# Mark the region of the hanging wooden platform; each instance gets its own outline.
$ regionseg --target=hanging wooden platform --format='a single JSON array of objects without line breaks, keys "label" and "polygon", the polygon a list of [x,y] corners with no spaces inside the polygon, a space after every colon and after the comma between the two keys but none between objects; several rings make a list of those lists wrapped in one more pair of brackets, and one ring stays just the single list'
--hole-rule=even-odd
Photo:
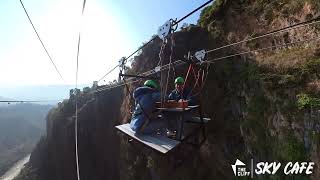
[{"label": "hanging wooden platform", "polygon": [[155,135],[136,135],[135,133],[130,127],[129,123],[121,125],[115,127],[117,128],[117,129],[131,137],[148,146],[160,152],[165,154],[166,153],[173,149],[180,144],[180,142],[166,137],[167,136]]}]

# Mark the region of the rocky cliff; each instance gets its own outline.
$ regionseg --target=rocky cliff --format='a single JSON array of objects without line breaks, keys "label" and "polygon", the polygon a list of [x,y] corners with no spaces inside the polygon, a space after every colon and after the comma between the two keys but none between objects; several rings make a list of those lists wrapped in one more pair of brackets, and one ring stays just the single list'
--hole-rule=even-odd
[{"label": "rocky cliff", "polygon": [[[252,52],[216,61],[210,65],[203,91],[205,114],[214,120],[207,125],[207,140],[204,145],[197,149],[182,145],[166,156],[162,156],[138,143],[129,143],[124,135],[117,135],[113,125],[128,122],[130,109],[130,99],[126,90],[118,88],[98,93],[94,96],[87,94],[81,96],[81,108],[79,114],[79,139],[80,173],[82,179],[229,179],[233,179],[234,175],[230,166],[238,158],[248,163],[252,157],[255,161],[276,161],[284,163],[291,161],[313,161],[316,165],[312,175],[297,175],[296,179],[320,179],[320,112],[320,57],[318,41],[305,41],[319,37],[320,29],[319,23],[298,28],[212,52],[208,55],[208,60],[244,51]],[[194,52],[201,49],[213,49],[222,45],[232,43],[319,16],[320,5],[318,1],[309,0],[297,1],[281,0],[277,1],[259,0],[244,0],[238,1],[218,0],[203,10],[197,26],[190,26],[171,35],[165,47],[159,39],[152,42],[132,60],[132,67],[126,73],[141,73],[153,68],[159,63],[159,51],[163,50],[164,65],[171,60],[181,59],[189,52]],[[23,175],[25,180],[36,175],[41,179],[76,179],[74,143],[74,97],[69,99],[51,112],[48,117],[47,136],[40,142],[32,155],[31,160]],[[292,179],[292,176],[285,176],[282,172],[271,176],[260,176],[259,179]],[[171,77],[185,74],[187,66],[176,67]],[[142,83],[137,82],[128,86],[131,91]],[[271,47],[262,51],[252,50]],[[33,170],[37,173],[27,173]],[[304,41],[297,44],[292,42]]]}]

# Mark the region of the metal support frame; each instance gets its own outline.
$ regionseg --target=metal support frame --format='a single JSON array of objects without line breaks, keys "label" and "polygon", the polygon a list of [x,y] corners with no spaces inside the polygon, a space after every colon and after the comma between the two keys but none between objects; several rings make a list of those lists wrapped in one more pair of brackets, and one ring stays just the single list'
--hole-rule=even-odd
[{"label": "metal support frame", "polygon": [[[200,73],[200,74],[198,78],[196,77],[196,73],[194,72],[195,66],[198,64],[191,60],[190,52],[188,55],[188,60],[189,66],[188,70],[183,87],[184,88],[190,72],[192,71],[195,79],[199,79],[198,80],[199,94],[200,98],[199,96],[200,101],[199,106],[200,123],[200,127],[195,129],[195,131],[189,135],[184,139],[180,142],[185,141],[187,141],[193,135],[200,130],[202,130],[203,139],[198,143],[200,144],[192,144],[195,145],[199,145],[199,146],[204,143],[207,138],[206,136],[206,132],[205,125],[203,117],[202,100],[202,95],[201,90],[202,92],[201,86],[202,88],[202,82],[201,80],[203,79],[204,73]],[[203,68],[203,67],[200,63],[200,67],[199,70],[202,70]],[[204,56],[202,56],[202,61],[204,58]],[[193,143],[188,143],[191,144]],[[181,133],[182,135],[182,132]],[[181,141],[181,138],[180,139]]]},{"label": "metal support frame", "polygon": [[124,77],[132,77],[146,79],[152,79],[156,80],[160,79],[160,78],[152,76],[142,76],[138,75],[124,74],[120,73],[119,76]]}]

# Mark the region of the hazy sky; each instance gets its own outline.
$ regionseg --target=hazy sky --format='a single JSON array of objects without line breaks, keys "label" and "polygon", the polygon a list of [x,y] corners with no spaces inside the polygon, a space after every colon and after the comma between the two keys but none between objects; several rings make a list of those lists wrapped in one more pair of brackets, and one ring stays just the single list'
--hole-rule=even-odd
[{"label": "hazy sky", "polygon": [[[79,84],[87,84],[99,79],[110,69],[116,65],[118,60],[123,56],[127,56],[137,49],[142,43],[149,40],[153,34],[156,34],[158,27],[171,18],[180,18],[203,3],[207,0],[102,0],[87,0],[86,8],[83,17],[81,16],[82,0],[22,0],[36,28],[67,84],[75,84],[75,73],[78,31],[82,31],[79,64]],[[42,47],[20,4],[19,0],[0,0],[0,22],[1,26],[0,31],[0,87],[20,85],[34,85],[63,84]],[[199,16],[200,11],[188,19],[184,22],[191,23],[195,23]],[[114,78],[118,72],[109,77]]]}]

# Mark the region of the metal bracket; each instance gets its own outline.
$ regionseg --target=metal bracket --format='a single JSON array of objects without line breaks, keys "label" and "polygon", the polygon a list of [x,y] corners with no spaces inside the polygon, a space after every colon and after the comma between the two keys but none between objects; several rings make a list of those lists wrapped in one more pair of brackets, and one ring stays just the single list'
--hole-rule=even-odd
[{"label": "metal bracket", "polygon": [[172,27],[172,20],[167,20],[169,21],[166,21],[164,25],[163,25],[158,28],[158,32],[157,33],[160,39],[161,38],[163,40],[171,33]]},{"label": "metal bracket", "polygon": [[122,70],[124,68],[125,64],[125,62],[124,62],[126,58],[124,57],[123,57],[117,62],[119,62],[119,66]]},{"label": "metal bracket", "polygon": [[158,72],[162,69],[160,68],[162,67],[159,66],[155,67],[154,71],[157,73]]},{"label": "metal bracket", "polygon": [[123,57],[117,62],[119,62],[119,66],[120,72],[119,73],[118,82],[122,81],[121,80],[121,76],[120,76],[123,72],[125,69],[125,59],[127,58]]},{"label": "metal bracket", "polygon": [[194,53],[196,54],[194,55],[197,60],[201,63],[204,62],[205,57],[206,55],[206,51],[205,50],[201,50]]},{"label": "metal bracket", "polygon": [[138,78],[147,79],[151,79],[158,80],[159,78],[151,76],[143,76],[139,75],[125,74],[120,73],[119,76],[124,77],[129,77]]}]

